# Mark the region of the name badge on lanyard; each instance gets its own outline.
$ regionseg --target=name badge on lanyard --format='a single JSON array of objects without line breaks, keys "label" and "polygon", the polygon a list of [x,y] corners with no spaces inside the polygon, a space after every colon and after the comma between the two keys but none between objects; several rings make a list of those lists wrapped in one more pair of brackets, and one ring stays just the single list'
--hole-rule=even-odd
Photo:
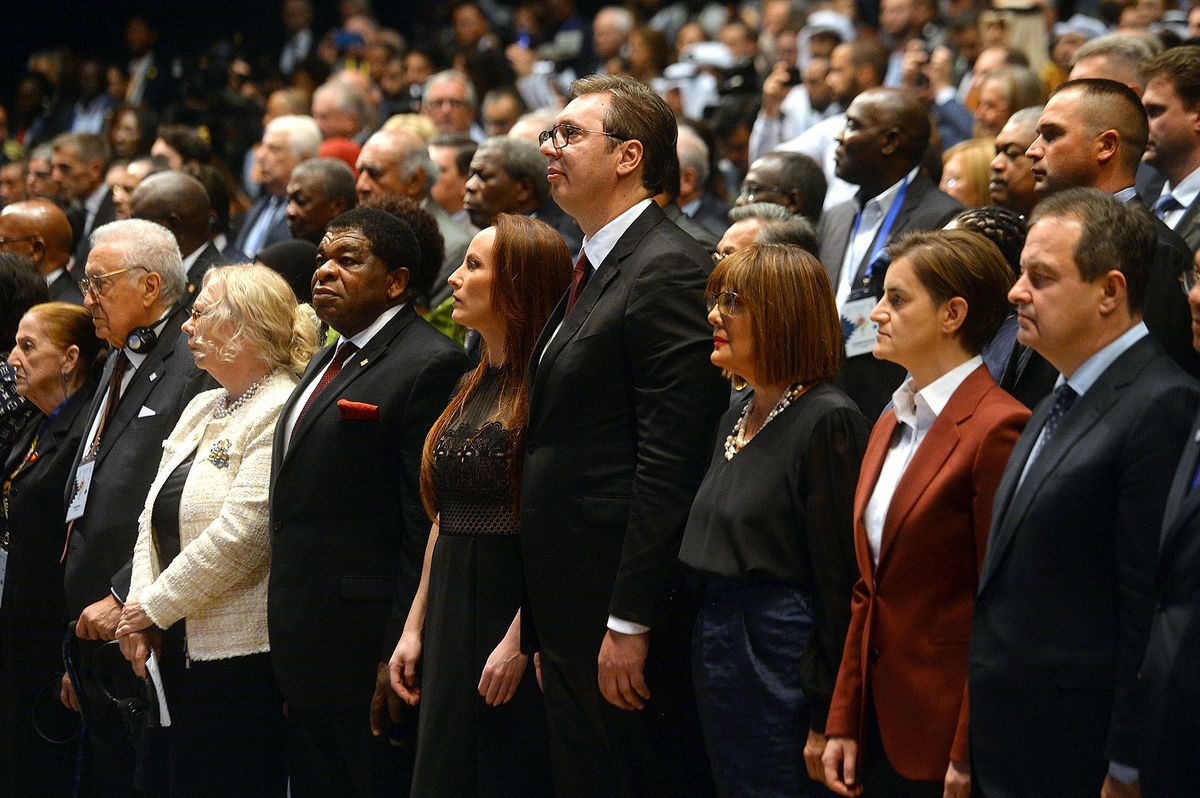
[{"label": "name badge on lanyard", "polygon": [[95,465],[95,460],[80,464],[75,473],[74,491],[73,497],[67,511],[66,519],[68,523],[83,517]]},{"label": "name badge on lanyard", "polygon": [[[877,294],[873,284],[875,273],[881,266],[885,270],[889,262],[885,249],[891,231],[905,198],[908,184],[906,179],[900,186],[894,199],[873,240],[867,259],[868,265],[858,285],[852,285],[850,294],[843,306],[841,316],[846,356],[851,357],[871,353],[877,337],[878,325],[870,319],[870,314],[877,302]],[[850,241],[854,241],[857,236],[862,217],[861,209],[856,215]]]}]

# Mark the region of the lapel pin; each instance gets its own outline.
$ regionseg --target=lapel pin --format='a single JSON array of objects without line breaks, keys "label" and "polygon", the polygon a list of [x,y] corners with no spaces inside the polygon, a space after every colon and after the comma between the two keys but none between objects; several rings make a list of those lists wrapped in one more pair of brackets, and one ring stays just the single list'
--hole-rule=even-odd
[{"label": "lapel pin", "polygon": [[151,373],[148,378],[150,382],[154,382],[157,378],[157,373]]},{"label": "lapel pin", "polygon": [[1200,443],[1200,429],[1198,429],[1195,434],[1193,440],[1194,443]]},{"label": "lapel pin", "polygon": [[360,367],[366,366],[369,362],[369,358],[364,358],[359,363]]}]

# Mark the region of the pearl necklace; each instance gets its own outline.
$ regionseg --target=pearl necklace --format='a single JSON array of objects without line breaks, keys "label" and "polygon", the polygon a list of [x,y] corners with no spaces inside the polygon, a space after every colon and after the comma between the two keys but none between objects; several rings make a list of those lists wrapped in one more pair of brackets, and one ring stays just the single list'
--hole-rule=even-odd
[{"label": "pearl necklace", "polygon": [[262,377],[249,386],[237,399],[232,401],[227,390],[221,404],[216,409],[213,414],[213,419],[219,419],[224,418],[234,413],[249,401],[255,394],[261,385],[267,378],[271,374],[267,374]]},{"label": "pearl necklace", "polygon": [[[746,422],[750,408],[754,400],[752,399],[744,408],[737,421],[730,435],[726,438],[724,446],[724,457],[729,462],[748,442],[744,436]],[[778,415],[807,390],[801,383],[797,382],[791,385],[783,394],[779,401],[770,412],[760,428],[759,433]]]}]

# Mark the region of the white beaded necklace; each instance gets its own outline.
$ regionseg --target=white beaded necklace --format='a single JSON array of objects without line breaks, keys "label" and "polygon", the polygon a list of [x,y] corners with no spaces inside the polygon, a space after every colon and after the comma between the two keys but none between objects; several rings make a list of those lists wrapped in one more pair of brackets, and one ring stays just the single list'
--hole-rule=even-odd
[{"label": "white beaded necklace", "polygon": [[230,401],[231,398],[227,390],[221,404],[214,410],[213,419],[219,419],[224,418],[234,413],[249,401],[255,394],[261,385],[271,374],[268,373],[252,384],[235,400]]},{"label": "white beaded necklace", "polygon": [[[751,399],[743,409],[730,435],[726,438],[724,446],[724,457],[729,462],[748,442],[744,436],[745,427],[749,410],[755,399]],[[769,423],[807,390],[801,383],[797,382],[791,385],[784,392],[780,399],[768,415],[758,432],[761,433]]]}]

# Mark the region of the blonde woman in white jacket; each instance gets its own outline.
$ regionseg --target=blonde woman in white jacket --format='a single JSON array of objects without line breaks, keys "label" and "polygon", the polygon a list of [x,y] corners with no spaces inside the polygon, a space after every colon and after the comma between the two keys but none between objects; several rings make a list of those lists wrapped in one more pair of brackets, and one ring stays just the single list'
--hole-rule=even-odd
[{"label": "blonde woman in white jacket", "polygon": [[270,563],[268,507],[272,446],[279,415],[316,345],[316,319],[309,306],[299,306],[285,279],[262,265],[236,265],[209,270],[184,327],[195,362],[223,387],[196,395],[163,445],[162,459],[139,520],[130,595],[117,630],[123,652],[141,676],[149,650],[156,649],[171,717],[169,769],[170,795],[286,795],[285,730],[282,701],[272,675],[267,628],[267,587]]}]

